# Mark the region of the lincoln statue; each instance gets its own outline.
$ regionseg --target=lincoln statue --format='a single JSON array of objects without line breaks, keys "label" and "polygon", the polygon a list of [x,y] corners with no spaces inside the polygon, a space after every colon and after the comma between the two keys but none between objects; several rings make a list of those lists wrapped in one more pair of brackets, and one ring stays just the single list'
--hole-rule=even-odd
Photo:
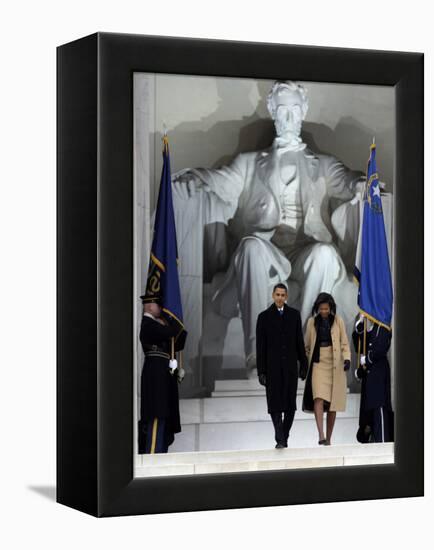
[{"label": "lincoln statue", "polygon": [[210,228],[204,245],[208,248],[208,277],[215,277],[212,304],[216,312],[228,318],[239,315],[242,321],[247,372],[249,378],[256,371],[255,334],[257,315],[268,307],[272,289],[277,283],[284,283],[288,288],[288,303],[300,309],[303,325],[307,321],[316,297],[323,291],[334,295],[341,316],[348,322],[352,322],[357,311],[357,290],[351,276],[351,267],[345,260],[345,237],[338,237],[337,225],[345,224],[345,211],[340,207],[350,204],[356,205],[364,184],[364,174],[351,170],[335,157],[311,151],[302,140],[301,130],[308,108],[307,89],[293,82],[275,82],[267,96],[267,108],[274,122],[276,135],[270,147],[264,150],[239,154],[230,165],[215,169],[196,168],[183,170],[173,175],[175,208],[184,208],[186,203],[199,192],[203,194],[204,224]]}]

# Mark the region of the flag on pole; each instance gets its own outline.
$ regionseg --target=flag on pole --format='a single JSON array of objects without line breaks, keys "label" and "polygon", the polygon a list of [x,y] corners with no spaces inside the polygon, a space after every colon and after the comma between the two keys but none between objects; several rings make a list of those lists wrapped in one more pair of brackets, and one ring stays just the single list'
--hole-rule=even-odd
[{"label": "flag on pole", "polygon": [[184,329],[178,269],[178,255],[175,222],[172,195],[169,146],[166,134],[163,139],[163,164],[155,220],[148,272],[147,284],[145,294],[141,298],[144,303],[156,301],[160,304],[164,313],[174,319],[179,324],[179,334]]},{"label": "flag on pole", "polygon": [[354,275],[359,285],[358,298],[358,305],[361,313],[375,323],[391,330],[392,309],[393,299],[392,282],[381,198],[379,181],[376,166],[376,146],[374,142],[370,147],[370,157],[368,162],[367,179],[363,202],[363,214],[360,227]]}]

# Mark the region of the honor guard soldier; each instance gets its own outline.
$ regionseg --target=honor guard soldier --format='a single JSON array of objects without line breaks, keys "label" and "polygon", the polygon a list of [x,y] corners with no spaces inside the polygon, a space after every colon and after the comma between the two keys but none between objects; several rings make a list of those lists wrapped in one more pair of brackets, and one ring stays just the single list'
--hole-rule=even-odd
[{"label": "honor guard soldier", "polygon": [[[391,331],[381,325],[374,323],[360,315],[356,322],[353,337],[355,349],[364,351],[360,356],[360,365],[357,369],[356,376],[362,382],[359,421],[359,429],[357,433],[357,439],[360,443],[379,442],[388,442],[393,441],[394,424],[391,397],[391,383],[390,366],[387,356],[391,343]],[[363,325],[367,321],[367,330]],[[366,343],[366,349],[364,350],[364,343]]]},{"label": "honor guard soldier", "polygon": [[139,454],[167,453],[169,446],[174,442],[175,434],[181,431],[179,408],[178,383],[182,381],[184,372],[173,359],[174,353],[183,349],[187,334],[171,316],[162,316],[162,310],[158,300],[144,300],[145,296],[141,296],[143,307],[143,315],[140,332],[140,340],[144,352],[145,358],[141,376],[141,400],[139,430]]}]

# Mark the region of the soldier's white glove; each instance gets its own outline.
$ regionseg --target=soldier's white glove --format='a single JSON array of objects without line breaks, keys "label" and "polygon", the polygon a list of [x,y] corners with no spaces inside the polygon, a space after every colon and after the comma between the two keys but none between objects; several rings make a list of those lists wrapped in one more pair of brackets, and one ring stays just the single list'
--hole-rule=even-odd
[{"label": "soldier's white glove", "polygon": [[360,358],[360,363],[362,366],[366,365],[366,357],[365,355],[361,355]]},{"label": "soldier's white glove", "polygon": [[171,359],[169,362],[169,368],[172,375],[173,375],[178,366],[177,360],[175,359]]}]

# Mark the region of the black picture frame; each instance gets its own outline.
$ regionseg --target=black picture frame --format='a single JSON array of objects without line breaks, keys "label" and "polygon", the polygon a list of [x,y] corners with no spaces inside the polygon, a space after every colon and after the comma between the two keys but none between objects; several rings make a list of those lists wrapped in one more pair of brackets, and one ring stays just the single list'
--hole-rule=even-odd
[{"label": "black picture frame", "polygon": [[[97,33],[58,48],[57,224],[57,502],[97,516],[108,516],[419,496],[423,495],[424,471],[423,324],[423,54],[131,35]],[[135,71],[235,77],[243,77],[394,86],[396,95],[395,227],[396,261],[394,344],[395,378],[395,464],[152,478],[133,478],[133,227],[133,75]]]}]

